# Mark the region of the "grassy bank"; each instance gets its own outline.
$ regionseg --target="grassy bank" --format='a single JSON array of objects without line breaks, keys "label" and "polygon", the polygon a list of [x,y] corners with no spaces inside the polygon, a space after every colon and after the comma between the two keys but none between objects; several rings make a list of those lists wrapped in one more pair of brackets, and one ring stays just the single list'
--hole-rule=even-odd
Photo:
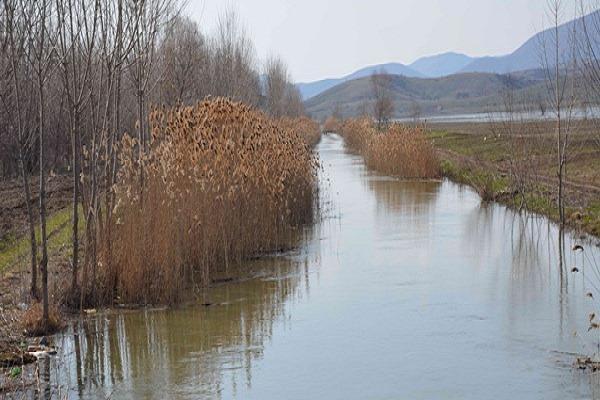
[{"label": "grassy bank", "polygon": [[[498,201],[519,210],[525,210],[547,216],[554,221],[558,221],[557,192],[557,182],[554,164],[556,158],[554,152],[554,142],[551,132],[551,126],[537,125],[537,136],[516,138],[500,134],[485,124],[446,124],[432,127],[427,135],[436,148],[441,161],[442,173],[452,180],[472,186],[484,200]],[[583,130],[573,137],[573,155],[568,167],[565,188],[567,224],[571,227],[600,237],[600,150],[594,143],[592,130]]]},{"label": "grassy bank", "polygon": [[[10,236],[0,242],[0,273],[15,267],[25,268],[29,265],[31,248],[30,245],[29,237],[21,237],[17,238]],[[69,249],[71,238],[71,224],[72,209],[63,209],[50,216],[47,221],[48,239],[48,250],[51,255],[55,253],[62,248]],[[39,224],[36,228],[36,239],[39,247],[41,239]],[[80,231],[83,232],[83,226]]]}]

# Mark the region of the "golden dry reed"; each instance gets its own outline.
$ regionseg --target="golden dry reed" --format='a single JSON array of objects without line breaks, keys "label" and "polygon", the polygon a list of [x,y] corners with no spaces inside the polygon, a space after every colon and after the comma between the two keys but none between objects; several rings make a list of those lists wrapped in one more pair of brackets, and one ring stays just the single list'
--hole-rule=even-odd
[{"label": "golden dry reed", "polygon": [[304,116],[302,117],[283,117],[278,120],[278,124],[285,130],[290,130],[296,132],[311,148],[317,145],[321,138],[321,131],[318,123],[310,118]]},{"label": "golden dry reed", "polygon": [[363,155],[367,166],[381,173],[404,178],[419,179],[425,179],[436,178],[440,176],[440,164],[433,147],[426,137],[423,129],[408,126],[396,123],[391,124],[383,130],[378,130],[373,122],[366,118],[345,121],[340,131],[345,140],[348,147]]},{"label": "golden dry reed", "polygon": [[127,136],[123,141],[121,152],[121,170],[115,190],[118,199],[114,223],[115,238],[110,255],[104,254],[107,266],[102,281],[109,302],[115,296],[128,303],[174,303],[182,300],[184,289],[209,284],[212,275],[226,273],[246,259],[268,252],[293,247],[303,226],[312,223],[316,208],[318,162],[307,144],[316,140],[312,135],[302,136],[298,130],[273,121],[262,113],[240,103],[219,98],[201,102],[195,106],[154,110],[150,117],[152,140],[140,163],[137,141]]},{"label": "golden dry reed", "polygon": [[323,132],[332,133],[330,132],[338,133],[341,131],[342,123],[339,119],[333,116],[329,116],[325,121],[323,125]]}]

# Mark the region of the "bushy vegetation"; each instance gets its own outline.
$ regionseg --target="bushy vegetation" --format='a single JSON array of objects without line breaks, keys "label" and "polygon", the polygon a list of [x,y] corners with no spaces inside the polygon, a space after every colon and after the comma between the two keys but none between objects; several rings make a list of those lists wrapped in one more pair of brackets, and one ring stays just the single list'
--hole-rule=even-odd
[{"label": "bushy vegetation", "polygon": [[138,141],[127,136],[123,139],[120,161],[122,165],[115,188],[117,203],[112,222],[113,238],[103,247],[97,281],[88,279],[91,294],[98,286],[103,289],[102,298],[108,302],[117,294],[122,301],[141,303],[171,303],[179,301],[184,287],[208,283],[212,272],[224,270],[258,254],[293,246],[299,229],[313,220],[317,182],[317,162],[307,143],[315,140],[315,132],[304,138],[297,127],[314,125],[304,119],[297,125],[288,120],[281,124],[246,105],[222,98],[203,102],[195,106],[153,110],[150,122],[152,141],[141,159],[137,155]]},{"label": "bushy vegetation", "polygon": [[365,119],[355,119],[346,121],[341,128],[341,133],[344,137],[348,146],[355,151],[362,154],[368,167],[385,174],[406,178],[412,178],[425,179],[439,177],[440,173],[439,163],[434,149],[422,129],[398,124],[389,124],[383,129],[377,129],[372,120],[364,118]]}]

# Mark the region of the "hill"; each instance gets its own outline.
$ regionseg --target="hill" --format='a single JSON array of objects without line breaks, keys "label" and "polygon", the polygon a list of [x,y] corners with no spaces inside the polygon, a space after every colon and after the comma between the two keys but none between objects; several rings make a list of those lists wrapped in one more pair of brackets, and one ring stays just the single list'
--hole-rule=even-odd
[{"label": "hill", "polygon": [[421,58],[408,66],[426,77],[441,77],[454,74],[462,70],[475,59],[466,55],[452,52],[431,56]]},{"label": "hill", "polygon": [[299,83],[296,85],[302,94],[303,99],[309,99],[335,86],[348,81],[361,78],[367,77],[384,69],[388,74],[399,75],[410,77],[424,77],[426,76],[403,64],[397,63],[388,63],[386,64],[382,64],[370,66],[361,69],[341,78],[335,78],[327,79],[306,83]]},{"label": "hill", "polygon": [[[509,89],[519,92],[528,91],[532,93],[543,90],[543,74],[539,69],[510,75],[483,73],[462,73],[439,78],[412,78],[401,76],[392,76],[390,88],[396,107],[395,117],[399,118],[416,116],[455,114],[496,110],[503,106],[502,94]],[[312,98],[305,102],[306,109],[314,118],[323,119],[332,114],[337,108],[345,117],[358,115],[371,108],[371,95],[372,91],[370,79],[366,77],[342,83]]]},{"label": "hill", "polygon": [[[475,59],[461,70],[461,72],[472,72],[507,73],[543,67],[545,55],[544,46],[553,46],[555,39],[555,32],[550,28],[535,35],[512,53],[507,55],[495,57],[484,57]],[[570,56],[571,43],[573,42],[574,32],[578,35],[583,35],[584,18],[588,24],[597,24],[600,19],[600,11],[596,11],[584,17],[579,18],[566,23],[559,26],[558,31],[559,46],[563,53],[560,57],[560,62],[568,60]],[[547,65],[555,65],[556,58],[550,48],[547,52],[548,59]],[[596,51],[600,50],[600,43],[597,39],[592,38]],[[593,29],[589,33],[597,33],[597,30]]]}]

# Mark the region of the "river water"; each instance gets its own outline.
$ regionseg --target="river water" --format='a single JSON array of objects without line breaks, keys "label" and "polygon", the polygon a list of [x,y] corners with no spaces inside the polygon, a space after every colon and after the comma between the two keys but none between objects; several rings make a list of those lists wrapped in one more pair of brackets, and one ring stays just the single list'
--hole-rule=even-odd
[{"label": "river water", "polygon": [[[556,114],[551,110],[546,112],[536,111],[516,111],[510,112],[494,111],[471,113],[440,115],[418,116],[418,121],[429,123],[474,123],[505,122],[512,121],[516,123],[523,122],[548,121],[552,121],[556,120]],[[588,120],[600,118],[600,107],[588,107],[586,108],[575,108],[568,113],[568,119],[573,120]],[[415,121],[415,117],[403,117],[395,120],[399,122],[406,122],[411,123]]]},{"label": "river water", "polygon": [[[360,157],[348,153],[339,135],[326,135],[317,148],[322,162],[321,187],[324,220],[306,232],[304,241],[298,250],[247,264],[252,279],[211,288],[208,297],[212,306],[188,306],[175,309],[102,314],[78,323],[56,340],[61,352],[51,363],[41,365],[43,376],[49,375],[54,383],[45,395],[87,399],[482,399],[598,399],[593,375],[572,368],[577,353],[594,354],[600,340],[597,330],[588,333],[588,315],[597,304],[584,294],[600,286],[600,254],[595,244],[586,244],[585,253],[571,251],[576,239],[566,234],[563,265],[559,262],[558,231],[543,218],[524,218],[497,204],[483,204],[471,189],[448,182],[410,182],[381,177],[366,170]],[[575,264],[582,272],[575,274],[569,271]]]}]

